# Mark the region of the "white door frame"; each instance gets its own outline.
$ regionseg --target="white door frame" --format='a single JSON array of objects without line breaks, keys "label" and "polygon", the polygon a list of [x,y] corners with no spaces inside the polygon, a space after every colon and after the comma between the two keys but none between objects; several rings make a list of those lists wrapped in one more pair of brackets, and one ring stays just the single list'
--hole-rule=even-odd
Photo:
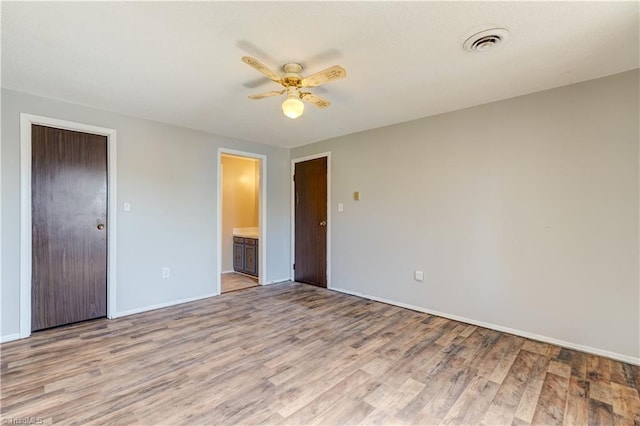
[{"label": "white door frame", "polygon": [[114,318],[116,311],[116,235],[116,213],[117,209],[116,186],[117,131],[113,129],[29,114],[20,113],[20,167],[21,173],[20,190],[20,338],[30,337],[31,331],[31,298],[32,276],[32,215],[31,196],[32,148],[31,129],[33,124],[69,130],[102,135],[107,137],[108,197],[107,212],[108,216],[107,253],[107,318]]},{"label": "white door frame", "polygon": [[267,272],[267,233],[266,229],[267,219],[267,157],[264,155],[248,152],[225,148],[218,148],[218,179],[217,202],[217,273],[215,294],[220,296],[221,292],[222,254],[222,157],[225,154],[255,159],[259,160],[259,212],[258,217],[259,239],[258,270],[258,282],[261,286],[267,284],[266,276]]},{"label": "white door frame", "polygon": [[331,229],[332,225],[331,214],[331,151],[321,153],[293,159],[291,161],[291,248],[291,267],[290,271],[291,275],[291,282],[296,277],[293,269],[293,265],[295,261],[295,185],[294,181],[295,167],[296,163],[326,157],[327,159],[327,236],[326,241],[327,247],[326,260],[327,258],[326,271],[327,288],[331,290]]}]

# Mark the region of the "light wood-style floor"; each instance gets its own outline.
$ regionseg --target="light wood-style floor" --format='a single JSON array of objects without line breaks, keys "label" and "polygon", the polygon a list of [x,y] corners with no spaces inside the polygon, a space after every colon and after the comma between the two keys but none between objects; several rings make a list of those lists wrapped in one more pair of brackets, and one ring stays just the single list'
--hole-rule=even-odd
[{"label": "light wood-style floor", "polygon": [[226,293],[234,291],[258,286],[258,280],[249,276],[233,272],[221,274],[221,293]]},{"label": "light wood-style floor", "polygon": [[630,365],[478,327],[301,284],[289,283],[259,287],[187,304],[113,320],[101,320],[35,333],[31,338],[1,345],[2,419],[34,417],[49,423],[194,425],[203,424],[485,424],[489,425],[560,424],[631,424],[640,422],[640,368]]}]

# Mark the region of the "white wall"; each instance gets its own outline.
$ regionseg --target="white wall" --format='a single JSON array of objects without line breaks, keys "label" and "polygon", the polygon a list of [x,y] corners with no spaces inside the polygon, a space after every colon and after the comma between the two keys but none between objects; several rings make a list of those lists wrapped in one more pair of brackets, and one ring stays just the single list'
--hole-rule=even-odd
[{"label": "white wall", "polygon": [[[612,353],[640,361],[639,226],[639,145],[638,70],[618,75],[375,130],[358,133],[293,149],[291,159],[329,150],[332,156],[332,207],[344,202],[344,213],[332,213],[332,287],[441,312]],[[425,270],[425,283],[413,282],[413,270]],[[361,201],[352,201],[352,191],[361,191]]]},{"label": "white wall", "polygon": [[[217,148],[222,147],[267,155],[267,221],[268,243],[267,282],[287,279],[289,275],[289,155],[286,149],[251,143],[57,101],[15,91],[2,89],[2,227],[1,338],[13,336],[19,332],[19,230],[20,218],[19,195],[19,116],[22,112],[116,129],[118,133],[117,192],[119,208],[117,246],[117,312],[122,313],[179,300],[202,297],[214,293],[217,277],[216,209],[217,189]],[[171,267],[171,278],[162,280],[160,271],[163,266]],[[125,200],[132,204],[132,212],[123,212],[121,208]]]},{"label": "white wall", "polygon": [[[640,353],[639,226],[639,189],[638,70],[596,80],[326,141],[286,151],[2,89],[2,232],[1,337],[17,334],[19,313],[19,112],[23,112],[118,129],[118,204],[132,202],[132,212],[118,214],[118,311],[126,311],[212,293],[216,275],[216,205],[217,147],[223,147],[268,155],[268,281],[284,279],[289,276],[289,159],[331,150],[332,154],[332,204],[345,203],[345,213],[332,212],[332,281],[334,287],[518,330],[637,359]],[[416,284],[411,276],[416,269],[425,270],[426,283]],[[160,268],[167,264],[173,269],[170,280],[160,279]],[[352,191],[361,191],[361,202],[352,201]]]}]

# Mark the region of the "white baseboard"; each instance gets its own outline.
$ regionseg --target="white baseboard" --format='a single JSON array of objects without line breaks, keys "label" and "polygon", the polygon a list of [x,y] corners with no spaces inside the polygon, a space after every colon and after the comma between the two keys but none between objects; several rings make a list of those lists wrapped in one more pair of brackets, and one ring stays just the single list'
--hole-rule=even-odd
[{"label": "white baseboard", "polygon": [[267,285],[276,284],[284,282],[291,281],[290,278],[285,278],[281,279],[271,280],[261,285]]},{"label": "white baseboard", "polygon": [[0,336],[0,343],[3,343],[12,341],[20,339],[20,335],[19,333],[15,333],[15,334],[6,335],[4,336]]},{"label": "white baseboard", "polygon": [[233,273],[236,271],[232,270],[224,270],[226,271],[222,271],[221,274],[226,274]]},{"label": "white baseboard", "polygon": [[204,295],[191,298],[182,299],[148,306],[124,311],[116,313],[113,318],[118,318],[126,316],[145,312],[168,307],[181,304],[195,301],[212,297],[216,296],[219,294],[212,293]]},{"label": "white baseboard", "polygon": [[475,320],[429,309],[370,295],[345,289],[332,287],[328,289],[339,292],[404,308],[420,312],[438,316],[461,322],[515,335],[538,341],[555,345],[600,356],[635,365],[640,365],[640,358],[617,353],[557,339],[537,334],[498,325]]}]

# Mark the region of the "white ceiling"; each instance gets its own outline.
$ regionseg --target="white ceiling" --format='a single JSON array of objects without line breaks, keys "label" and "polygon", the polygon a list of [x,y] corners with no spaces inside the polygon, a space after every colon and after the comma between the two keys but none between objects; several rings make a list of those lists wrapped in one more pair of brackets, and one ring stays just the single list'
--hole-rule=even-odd
[{"label": "white ceiling", "polygon": [[[292,147],[347,134],[626,71],[639,67],[639,2],[283,2],[141,2],[129,3],[97,2],[39,3],[2,1],[2,87],[242,139],[286,147]],[[243,55],[254,56],[276,71],[286,62],[299,62],[305,66],[305,76],[337,63],[347,70],[348,77],[313,90],[333,103],[324,111],[307,104],[303,117],[292,121],[281,114],[280,97],[251,102],[246,96],[279,88],[240,60]],[[471,53],[461,49],[466,35],[486,26],[507,27],[510,39],[491,52]]]}]

